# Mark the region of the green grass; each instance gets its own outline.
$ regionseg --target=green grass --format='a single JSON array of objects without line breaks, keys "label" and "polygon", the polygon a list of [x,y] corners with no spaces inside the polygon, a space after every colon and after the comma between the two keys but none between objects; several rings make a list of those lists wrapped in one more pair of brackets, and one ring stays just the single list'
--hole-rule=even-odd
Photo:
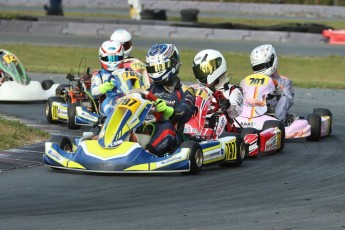
[{"label": "green grass", "polygon": [[17,121],[12,121],[4,118],[0,116],[0,150],[4,150],[18,147],[46,140],[48,139],[49,135],[47,132],[27,126]]},{"label": "green grass", "polygon": [[[17,55],[28,72],[57,73],[67,74],[73,68],[75,74],[78,70],[79,63],[82,57],[86,57],[86,64],[96,70],[100,68],[98,57],[98,48],[92,48],[53,47],[45,46],[37,46],[21,44],[16,45],[0,44],[0,47],[9,50]],[[292,79],[296,87],[311,88],[328,88],[345,89],[345,76],[344,72],[345,66],[345,58],[340,56],[318,57],[306,57],[284,56],[279,56],[279,73]],[[249,62],[249,56],[244,54],[227,52],[223,52],[228,64],[228,71],[233,77],[231,82],[238,84],[240,80],[251,73],[251,68]],[[182,66],[179,74],[182,80],[192,82],[196,82],[193,76],[192,69],[192,61],[197,52],[189,50],[180,50]],[[132,54],[144,61],[146,50],[141,50],[135,49]]]}]

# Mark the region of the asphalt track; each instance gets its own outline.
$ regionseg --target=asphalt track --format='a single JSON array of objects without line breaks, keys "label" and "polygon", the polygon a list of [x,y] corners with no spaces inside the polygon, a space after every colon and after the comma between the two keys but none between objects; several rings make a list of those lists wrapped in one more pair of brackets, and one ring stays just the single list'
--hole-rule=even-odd
[{"label": "asphalt track", "polygon": [[[174,229],[329,229],[345,229],[345,177],[344,156],[345,138],[344,131],[345,125],[344,90],[312,89],[296,89],[295,105],[291,111],[304,116],[318,106],[331,109],[334,119],[333,132],[331,136],[323,139],[319,142],[311,142],[287,143],[283,152],[245,161],[241,167],[227,169],[216,166],[204,169],[198,176],[183,176],[179,174],[131,175],[108,175],[90,174],[52,170],[41,165],[43,143],[12,150],[0,152],[0,166],[8,165],[8,169],[0,173],[0,229]],[[54,134],[65,131],[67,135],[75,135],[79,132],[69,132],[65,125],[49,126],[44,117],[44,102],[28,103],[0,103],[0,113],[18,117],[30,124],[49,130]],[[16,165],[18,169],[11,169],[11,165]],[[40,77],[33,74],[33,78]]]}]

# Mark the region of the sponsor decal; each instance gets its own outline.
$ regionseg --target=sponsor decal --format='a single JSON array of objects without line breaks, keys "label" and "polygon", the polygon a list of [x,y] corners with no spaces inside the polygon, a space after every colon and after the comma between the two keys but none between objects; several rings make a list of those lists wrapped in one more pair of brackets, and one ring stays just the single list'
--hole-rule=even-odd
[{"label": "sponsor decal", "polygon": [[170,158],[166,160],[159,162],[163,165],[166,165],[174,163],[182,160],[182,156],[180,155],[176,155],[178,156],[173,156]]},{"label": "sponsor decal", "polygon": [[240,122],[240,124],[244,127],[254,127],[255,125],[255,123],[253,122]]},{"label": "sponsor decal", "polygon": [[59,162],[63,161],[63,159],[57,152],[50,149],[49,151],[48,149],[48,155],[52,158]]},{"label": "sponsor decal", "polygon": [[118,140],[118,141],[113,142],[108,145],[108,147],[116,147],[122,144],[123,141],[122,140]]},{"label": "sponsor decal", "polygon": [[273,136],[273,137],[269,139],[266,143],[265,147],[266,151],[274,150],[276,147],[277,140],[276,136]]}]

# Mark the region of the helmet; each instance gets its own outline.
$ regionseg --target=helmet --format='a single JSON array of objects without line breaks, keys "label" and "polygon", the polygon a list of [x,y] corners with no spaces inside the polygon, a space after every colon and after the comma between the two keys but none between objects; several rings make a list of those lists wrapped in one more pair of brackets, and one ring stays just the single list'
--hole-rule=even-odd
[{"label": "helmet", "polygon": [[257,47],[252,51],[250,56],[250,60],[252,67],[254,73],[258,73],[266,75],[271,77],[273,73],[277,70],[278,64],[278,58],[276,54],[275,50],[273,46],[269,44],[265,44]]},{"label": "helmet", "polygon": [[154,44],[148,51],[146,55],[146,68],[150,78],[156,83],[160,83],[164,84],[173,79],[178,75],[179,69],[181,65],[180,60],[179,53],[175,45],[171,44]]},{"label": "helmet", "polygon": [[227,69],[226,65],[226,61],[223,55],[219,51],[211,49],[207,49],[201,51],[194,57],[192,69],[195,77],[200,83],[205,84],[213,84],[217,89],[223,87],[225,83],[229,81],[226,75]]},{"label": "helmet", "polygon": [[130,56],[133,47],[132,46],[132,37],[130,33],[127,30],[123,29],[118,29],[114,31],[111,36],[110,39],[111,40],[119,42],[124,46],[124,58],[126,58]]},{"label": "helmet", "polygon": [[103,69],[110,71],[113,71],[119,68],[122,68],[123,66],[124,50],[122,44],[118,42],[114,41],[105,41],[101,46],[99,49],[99,58]]}]

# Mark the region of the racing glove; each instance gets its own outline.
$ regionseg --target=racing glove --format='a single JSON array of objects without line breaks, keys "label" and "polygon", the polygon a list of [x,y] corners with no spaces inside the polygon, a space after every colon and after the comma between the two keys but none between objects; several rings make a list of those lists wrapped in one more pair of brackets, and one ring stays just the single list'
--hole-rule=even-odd
[{"label": "racing glove", "polygon": [[221,101],[220,100],[225,98],[222,92],[218,90],[217,90],[213,93],[214,99],[215,97],[217,101]]},{"label": "racing glove", "polygon": [[169,119],[173,114],[174,112],[174,108],[171,107],[166,105],[166,102],[162,99],[157,99],[154,103],[157,112],[162,112],[165,119]]},{"label": "racing glove", "polygon": [[224,110],[228,110],[226,109],[230,108],[230,101],[227,99],[223,98],[222,100],[221,98],[219,104],[223,111]]},{"label": "racing glove", "polygon": [[114,88],[114,84],[111,83],[113,82],[106,82],[102,84],[99,86],[100,93],[101,92],[103,94],[110,90],[112,90]]}]

